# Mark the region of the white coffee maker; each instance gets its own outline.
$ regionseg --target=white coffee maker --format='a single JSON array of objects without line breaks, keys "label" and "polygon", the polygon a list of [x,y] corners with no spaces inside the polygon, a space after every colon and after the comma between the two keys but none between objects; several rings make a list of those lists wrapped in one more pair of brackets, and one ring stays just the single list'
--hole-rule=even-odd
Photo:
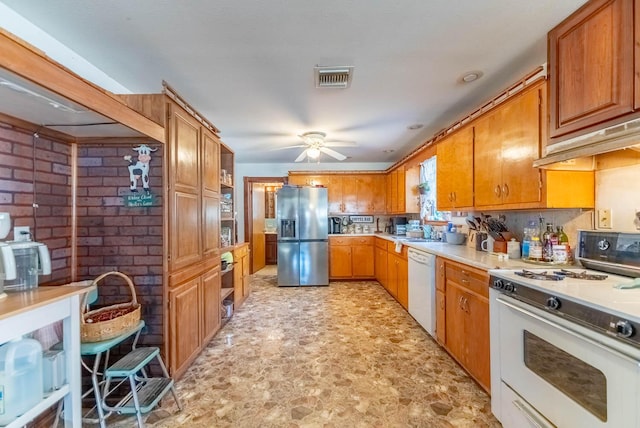
[{"label": "white coffee maker", "polygon": [[31,241],[31,234],[27,233],[19,236],[14,236],[14,241],[7,242],[13,253],[15,260],[16,275],[15,279],[6,281],[4,287],[6,291],[15,290],[28,290],[38,287],[38,275],[51,275],[51,264],[49,252],[47,246],[43,243]]},{"label": "white coffee maker", "polygon": [[[15,258],[12,249],[6,242],[0,242],[0,300],[8,296],[4,292],[4,284],[5,280],[16,280],[16,269]],[[0,240],[5,239],[9,234],[11,222],[9,213],[0,213]]]}]

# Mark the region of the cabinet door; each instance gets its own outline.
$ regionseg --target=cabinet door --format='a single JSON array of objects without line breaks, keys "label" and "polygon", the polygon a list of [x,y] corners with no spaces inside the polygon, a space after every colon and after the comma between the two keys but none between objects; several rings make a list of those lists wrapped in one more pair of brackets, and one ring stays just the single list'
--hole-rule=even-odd
[{"label": "cabinet door", "polygon": [[390,176],[390,184],[389,184],[391,195],[390,199],[391,199],[390,205],[391,207],[391,213],[395,214],[399,212],[398,209],[398,170],[396,169],[390,173],[389,178]]},{"label": "cabinet door", "polygon": [[445,325],[446,347],[453,356],[464,366],[466,366],[465,357],[465,326],[466,315],[463,309],[463,302],[464,296],[462,291],[458,285],[447,279],[445,295]]},{"label": "cabinet door", "polygon": [[527,90],[506,103],[501,118],[503,131],[501,152],[502,166],[502,204],[521,204],[541,201],[540,180],[540,171],[532,166],[534,160],[539,159],[542,132],[543,128],[541,121],[542,96],[546,90],[546,85],[542,85]]},{"label": "cabinet door", "polygon": [[326,186],[327,186],[329,213],[341,213],[345,212],[345,208],[343,204],[343,182],[342,177],[338,176],[328,176],[326,180],[327,181]]},{"label": "cabinet door", "polygon": [[170,111],[169,132],[168,138],[169,142],[170,160],[171,173],[169,177],[173,184],[172,188],[179,191],[199,194],[200,190],[200,179],[201,175],[200,164],[200,126],[198,122],[187,113],[179,107],[173,104],[169,104]]},{"label": "cabinet door", "polygon": [[406,200],[405,177],[405,172],[404,167],[401,167],[396,170],[397,177],[396,180],[396,184],[397,188],[396,193],[397,196],[395,209],[397,213],[404,213],[406,206]]},{"label": "cabinet door", "polygon": [[381,175],[372,175],[372,184],[373,190],[371,198],[371,205],[370,214],[386,214],[386,179],[384,175],[380,174]]},{"label": "cabinet door", "polygon": [[352,265],[352,273],[354,278],[372,278],[375,276],[374,257],[374,245],[355,245],[351,247]]},{"label": "cabinet door", "polygon": [[474,166],[475,206],[477,207],[502,204],[502,140],[504,137],[502,123],[503,109],[497,108],[476,121],[475,127]]},{"label": "cabinet door", "polygon": [[202,343],[206,344],[220,328],[221,320],[221,313],[220,290],[221,284],[220,267],[218,266],[204,275],[203,274],[202,285],[202,329]]},{"label": "cabinet door", "polygon": [[341,181],[342,192],[343,210],[346,213],[358,213],[357,186],[357,180],[353,178],[355,177],[345,176],[338,177]]},{"label": "cabinet door", "polygon": [[356,177],[357,207],[357,212],[361,214],[371,214],[376,191],[374,183],[374,175],[360,175]]},{"label": "cabinet door", "polygon": [[219,143],[216,137],[209,131],[205,129],[202,129],[202,186],[204,191],[211,192],[215,194],[218,194],[220,187],[220,170]]},{"label": "cabinet door", "polygon": [[474,130],[471,126],[467,126],[439,142],[437,146],[436,197],[438,210],[450,210],[456,208],[472,207],[474,203],[473,195],[474,153]]},{"label": "cabinet door", "polygon": [[330,278],[351,278],[353,275],[351,259],[351,247],[339,245],[340,246],[330,246],[330,257],[329,261],[330,271]]},{"label": "cabinet door", "polygon": [[404,185],[405,203],[403,212],[409,214],[409,213],[420,214],[420,195],[417,187],[420,181],[420,166],[415,166],[405,170],[404,181]]},{"label": "cabinet door", "polygon": [[201,245],[201,229],[200,198],[198,194],[179,192],[173,192],[170,198],[172,201],[170,208],[170,220],[169,229],[171,232],[169,237],[170,247],[170,252],[169,267],[170,271],[175,271],[196,262],[200,261],[202,256]]},{"label": "cabinet door", "polygon": [[465,339],[467,343],[466,350],[465,364],[468,371],[481,385],[485,390],[490,391],[490,358],[489,339],[490,335],[489,326],[489,300],[468,292],[467,292],[462,294],[464,295],[463,307],[466,314],[465,327]]},{"label": "cabinet door", "polygon": [[382,249],[377,247],[375,249],[375,273],[376,279],[386,290],[388,286],[387,283],[387,275],[388,277],[387,268],[387,253],[386,249]]},{"label": "cabinet door", "polygon": [[436,336],[437,340],[440,344],[445,345],[446,343],[446,301],[445,292],[436,289]]},{"label": "cabinet door", "polygon": [[399,259],[399,257],[392,253],[388,253],[387,260],[387,282],[388,286],[387,291],[395,298],[397,298],[398,292]]},{"label": "cabinet door", "polygon": [[181,285],[174,289],[169,289],[169,333],[171,338],[170,361],[171,374],[178,377],[188,366],[200,350],[200,340],[201,336],[200,327],[201,320],[200,307],[200,286],[201,278],[199,277]]},{"label": "cabinet door", "polygon": [[208,256],[217,253],[220,246],[220,201],[218,196],[210,196],[211,192],[205,191],[202,198],[203,215],[202,213],[203,222],[202,226],[203,230],[203,255]]},{"label": "cabinet door", "polygon": [[385,204],[385,211],[390,214],[393,213],[394,194],[393,187],[393,183],[392,178],[393,172],[385,176],[386,197]]},{"label": "cabinet door", "polygon": [[408,261],[400,257],[396,257],[397,259],[397,299],[400,304],[406,309],[408,309]]},{"label": "cabinet door", "polygon": [[550,114],[550,137],[557,137],[620,116],[633,110],[634,104],[634,2],[630,0],[596,0],[590,2],[549,32]]},{"label": "cabinet door", "polygon": [[243,299],[246,299],[249,295],[251,290],[250,285],[250,276],[249,261],[249,257],[248,252],[243,258],[243,283],[242,281],[243,286],[242,290],[243,294]]}]

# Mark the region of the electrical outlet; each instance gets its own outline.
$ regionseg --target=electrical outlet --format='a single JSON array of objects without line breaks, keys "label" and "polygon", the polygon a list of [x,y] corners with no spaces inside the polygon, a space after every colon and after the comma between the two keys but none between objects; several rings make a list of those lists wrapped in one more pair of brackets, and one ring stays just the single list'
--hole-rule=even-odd
[{"label": "electrical outlet", "polygon": [[30,230],[29,226],[15,226],[13,231],[14,235],[14,241],[29,241],[30,239]]},{"label": "electrical outlet", "polygon": [[636,208],[635,211],[635,217],[633,221],[634,224],[637,230],[640,230],[640,208]]},{"label": "electrical outlet", "polygon": [[597,224],[599,229],[611,229],[612,227],[612,216],[611,209],[600,209],[596,212],[598,213],[597,220]]}]

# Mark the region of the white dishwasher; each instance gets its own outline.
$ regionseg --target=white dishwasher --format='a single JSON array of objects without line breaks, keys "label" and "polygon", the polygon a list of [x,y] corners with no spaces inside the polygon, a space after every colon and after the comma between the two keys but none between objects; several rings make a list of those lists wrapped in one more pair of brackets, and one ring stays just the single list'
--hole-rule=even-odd
[{"label": "white dishwasher", "polygon": [[435,283],[436,257],[429,253],[410,248],[408,250],[408,308],[409,312],[414,318],[431,336],[435,338],[436,318],[436,298],[435,294],[436,287]]}]

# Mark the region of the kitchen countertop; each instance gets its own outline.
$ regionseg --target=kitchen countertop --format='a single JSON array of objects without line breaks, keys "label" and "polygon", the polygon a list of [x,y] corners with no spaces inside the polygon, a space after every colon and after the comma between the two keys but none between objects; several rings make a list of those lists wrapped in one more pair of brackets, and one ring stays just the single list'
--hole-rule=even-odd
[{"label": "kitchen countertop", "polygon": [[521,259],[511,259],[502,261],[498,260],[497,254],[481,251],[477,251],[473,248],[468,247],[466,244],[460,245],[447,244],[446,242],[434,241],[423,241],[413,242],[407,241],[408,237],[379,233],[359,234],[331,234],[328,236],[344,236],[346,237],[373,236],[382,238],[392,242],[400,241],[405,246],[446,258],[475,267],[486,270],[493,269],[519,269],[523,268],[527,269],[540,268],[545,266],[536,265],[526,262]]}]

